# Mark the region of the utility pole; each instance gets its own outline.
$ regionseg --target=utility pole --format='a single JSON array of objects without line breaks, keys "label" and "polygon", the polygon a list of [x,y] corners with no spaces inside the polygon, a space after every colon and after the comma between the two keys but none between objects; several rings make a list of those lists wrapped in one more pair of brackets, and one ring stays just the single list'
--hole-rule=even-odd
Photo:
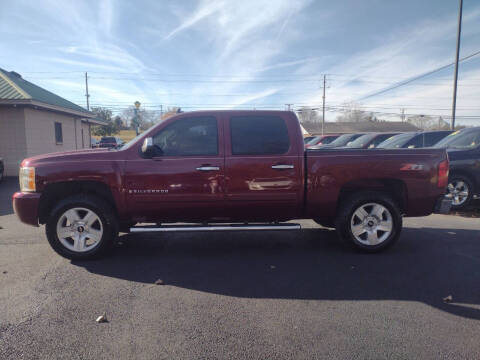
[{"label": "utility pole", "polygon": [[401,121],[404,122],[405,122],[405,110],[403,107],[401,110]]},{"label": "utility pole", "polygon": [[451,129],[454,130],[455,128],[456,104],[458,74],[459,56],[460,49],[461,33],[462,14],[463,6],[463,0],[459,0],[458,26],[457,31],[456,57],[454,75],[454,80],[453,99],[452,110]]},{"label": "utility pole", "polygon": [[162,121],[163,115],[163,106],[164,105],[160,104],[160,123]]},{"label": "utility pole", "polygon": [[325,117],[325,100],[326,82],[326,76],[324,73],[323,78],[323,98],[322,115],[322,135],[324,135]]},{"label": "utility pole", "polygon": [[139,134],[139,118],[138,111],[141,104],[139,101],[135,101],[134,106],[134,125],[137,137]]},{"label": "utility pole", "polygon": [[287,105],[287,111],[291,111],[291,106],[294,104],[285,104],[286,107]]},{"label": "utility pole", "polygon": [[88,90],[88,74],[89,73],[85,72],[85,80],[86,92],[85,96],[86,96],[87,109],[88,111],[90,110],[89,105],[89,98],[90,96]]}]

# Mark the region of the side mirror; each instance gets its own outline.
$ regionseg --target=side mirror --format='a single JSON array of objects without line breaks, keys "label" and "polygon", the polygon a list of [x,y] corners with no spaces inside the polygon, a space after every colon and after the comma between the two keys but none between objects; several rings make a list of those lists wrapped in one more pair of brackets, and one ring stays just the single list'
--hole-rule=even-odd
[{"label": "side mirror", "polygon": [[150,158],[154,156],[155,154],[155,148],[153,144],[153,139],[150,137],[146,137],[148,138],[145,138],[141,148],[141,150],[144,156]]}]

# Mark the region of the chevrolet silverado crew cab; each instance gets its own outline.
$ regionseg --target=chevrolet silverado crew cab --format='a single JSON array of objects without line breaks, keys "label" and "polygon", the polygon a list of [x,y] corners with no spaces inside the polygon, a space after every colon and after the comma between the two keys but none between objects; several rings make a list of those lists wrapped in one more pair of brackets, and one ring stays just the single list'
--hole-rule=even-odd
[{"label": "chevrolet silverado crew cab", "polygon": [[179,114],[149,129],[118,149],[101,149],[48,154],[25,159],[20,168],[20,191],[13,195],[14,210],[22,222],[36,226],[45,224],[48,241],[57,253],[71,259],[85,259],[99,256],[111,246],[119,232],[176,231],[293,230],[301,226],[287,221],[294,219],[312,219],[322,225],[336,228],[340,238],[356,248],[370,252],[382,250],[394,244],[401,232],[403,216],[425,216],[435,212],[447,212],[452,201],[444,198],[448,179],[448,159],[445,149],[393,150],[331,149],[305,151],[301,129],[295,113],[280,111],[202,111]]}]

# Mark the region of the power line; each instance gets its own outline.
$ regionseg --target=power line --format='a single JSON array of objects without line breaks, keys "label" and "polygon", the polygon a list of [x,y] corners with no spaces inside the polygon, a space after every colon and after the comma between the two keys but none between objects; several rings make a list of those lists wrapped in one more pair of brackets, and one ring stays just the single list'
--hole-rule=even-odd
[{"label": "power line", "polygon": [[[438,68],[422,74],[414,77],[410,79],[403,81],[385,89],[380,90],[371,94],[365,96],[357,100],[357,101],[361,101],[381,94],[387,92],[408,84],[412,82],[428,76],[443,70],[455,64],[455,62],[448,64]],[[480,54],[480,51],[478,51],[465,57],[459,60],[461,62],[478,55]]]}]

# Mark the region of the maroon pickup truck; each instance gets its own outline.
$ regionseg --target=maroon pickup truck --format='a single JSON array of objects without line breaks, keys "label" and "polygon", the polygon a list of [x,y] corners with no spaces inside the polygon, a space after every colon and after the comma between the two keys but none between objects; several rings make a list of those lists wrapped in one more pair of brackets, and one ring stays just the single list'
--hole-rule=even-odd
[{"label": "maroon pickup truck", "polygon": [[[284,222],[294,219],[312,219],[324,226],[336,228],[341,239],[357,248],[371,252],[382,250],[394,243],[400,235],[403,216],[425,216],[435,212],[448,212],[450,201],[444,199],[448,176],[448,158],[444,149],[352,150],[347,149],[305,150],[299,122],[294,113],[279,111],[203,111],[179,114],[155,126],[118,149],[104,149],[47,154],[23,160],[20,171],[20,191],[13,195],[13,207],[22,222],[32,225],[46,224],[46,235],[53,249],[63,256],[72,259],[85,259],[98,256],[108,249],[119,232],[168,231],[296,230],[301,225]],[[179,222],[192,225],[174,225]]]}]

